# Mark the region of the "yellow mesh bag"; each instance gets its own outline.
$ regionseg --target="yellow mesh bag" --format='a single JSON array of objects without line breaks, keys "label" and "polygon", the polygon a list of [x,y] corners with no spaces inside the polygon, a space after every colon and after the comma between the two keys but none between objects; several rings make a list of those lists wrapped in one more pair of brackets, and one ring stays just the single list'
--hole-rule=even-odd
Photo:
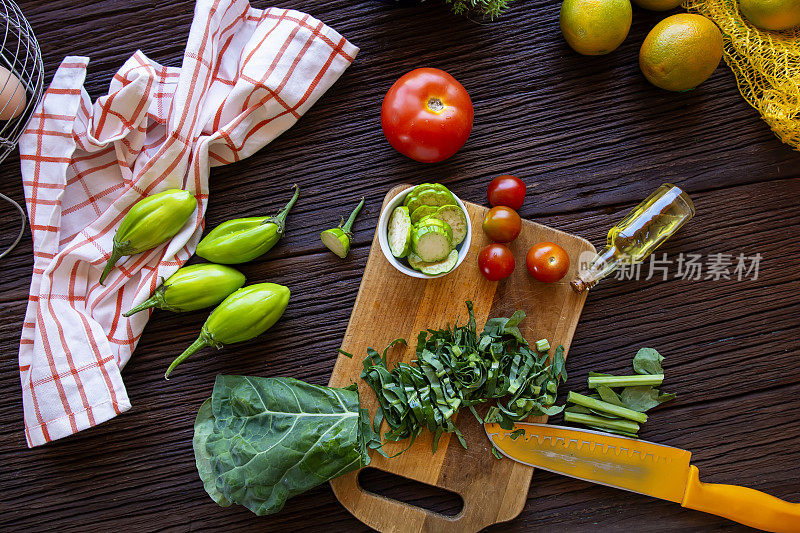
[{"label": "yellow mesh bag", "polygon": [[773,131],[783,142],[800,151],[800,27],[776,33],[757,29],[739,13],[737,0],[686,0],[683,5],[688,11],[701,14],[713,20],[722,31],[724,39],[724,58],[736,77],[738,87],[745,100],[758,111]]}]

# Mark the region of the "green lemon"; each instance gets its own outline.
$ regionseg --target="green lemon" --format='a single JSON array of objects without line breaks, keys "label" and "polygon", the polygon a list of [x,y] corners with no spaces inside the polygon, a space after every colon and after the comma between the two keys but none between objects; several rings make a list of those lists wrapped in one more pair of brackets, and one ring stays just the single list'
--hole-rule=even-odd
[{"label": "green lemon", "polygon": [[720,31],[712,21],[700,15],[692,14],[679,14],[665,18],[654,27],[646,37],[641,47],[639,60],[640,68],[648,81],[660,88],[673,91],[684,91],[692,89],[710,77],[719,64],[723,51],[723,39]]},{"label": "green lemon", "polygon": [[748,20],[759,28],[767,30],[786,30],[800,25],[800,0],[739,0],[739,6],[741,14]]},{"label": "green lemon", "polygon": [[625,39],[630,29],[632,18],[632,8],[629,0],[564,0],[560,12],[560,27],[566,41],[576,52],[585,55],[601,55],[609,53],[616,49]]}]

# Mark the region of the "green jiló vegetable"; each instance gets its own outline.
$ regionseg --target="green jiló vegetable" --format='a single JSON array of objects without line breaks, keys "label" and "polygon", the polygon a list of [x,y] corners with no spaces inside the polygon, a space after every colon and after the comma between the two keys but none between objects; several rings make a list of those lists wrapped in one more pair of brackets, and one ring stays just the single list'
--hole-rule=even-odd
[{"label": "green jil\u00f3 vegetable", "polygon": [[218,304],[234,291],[242,287],[246,280],[244,275],[234,268],[222,265],[210,264],[198,264],[180,268],[162,283],[149,298],[123,315],[127,317],[146,309],[157,308],[174,312],[187,312],[207,308]]},{"label": "green jil\u00f3 vegetable", "polygon": [[165,374],[166,380],[177,365],[204,347],[213,346],[219,349],[224,345],[247,341],[260,335],[272,326],[281,317],[287,306],[290,296],[290,291],[287,287],[272,283],[261,283],[252,285],[239,289],[230,295],[216,308],[212,312],[204,324],[196,341],[171,363]]},{"label": "green jil\u00f3 vegetable", "polygon": [[321,233],[321,239],[323,243],[329,250],[342,259],[346,258],[349,253],[352,235],[351,230],[354,222],[357,216],[365,204],[365,199],[363,196],[359,203],[350,215],[346,222],[342,221],[338,227],[326,230]]},{"label": "green jil\u00f3 vegetable", "polygon": [[290,378],[269,378],[217,375],[211,398],[203,403],[195,420],[193,445],[197,469],[206,491],[213,500],[223,507],[236,503],[244,506],[259,516],[275,513],[283,507],[287,499],[341,475],[368,465],[370,461],[368,450],[381,448],[376,428],[381,422],[376,416],[375,425],[370,424],[368,411],[360,407],[357,387],[333,388],[314,385]]},{"label": "green jil\u00f3 vegetable", "polygon": [[197,200],[190,192],[179,189],[170,189],[147,197],[134,204],[122,220],[113,239],[113,248],[110,256],[100,277],[101,286],[118,260],[123,257],[137,254],[154,248],[169,240],[180,231],[197,207]]},{"label": "green jil\u00f3 vegetable", "polygon": [[[434,453],[443,432],[453,432],[466,449],[466,443],[452,419],[460,408],[468,407],[480,423],[493,422],[506,429],[511,429],[514,423],[530,416],[558,414],[563,409],[553,405],[558,384],[567,378],[562,346],[557,347],[551,359],[548,353],[540,354],[531,349],[518,328],[526,313],[517,310],[511,318],[494,318],[487,321],[482,333],[478,335],[472,303],[467,301],[469,320],[465,326],[423,331],[418,336],[415,361],[410,364],[398,363],[390,372],[386,356],[388,350],[396,344],[406,342],[402,339],[394,340],[381,355],[369,347],[361,376],[376,394],[381,414],[390,428],[383,436],[388,442],[411,438],[411,443],[427,428],[433,435],[433,449]],[[502,400],[490,408],[482,420],[475,407],[493,399]]]},{"label": "green jil\u00f3 vegetable", "polygon": [[[582,424],[594,429],[615,433],[629,437],[638,438],[639,423],[644,423],[647,419],[645,412],[665,402],[675,398],[675,394],[663,394],[654,387],[663,384],[664,372],[661,364],[665,358],[652,348],[641,348],[633,359],[635,375],[617,376],[593,372],[589,373],[588,386],[596,391],[588,397],[571,391],[566,402],[574,404],[567,407],[564,412],[564,422]],[[618,394],[613,388],[622,389]]]},{"label": "green jil\u00f3 vegetable", "polygon": [[223,264],[238,264],[252,261],[269,251],[280,239],[284,234],[287,215],[299,197],[299,187],[294,185],[295,192],[291,199],[280,213],[274,217],[251,217],[229,220],[220,224],[208,233],[199,243],[196,250],[197,255],[211,262]]}]

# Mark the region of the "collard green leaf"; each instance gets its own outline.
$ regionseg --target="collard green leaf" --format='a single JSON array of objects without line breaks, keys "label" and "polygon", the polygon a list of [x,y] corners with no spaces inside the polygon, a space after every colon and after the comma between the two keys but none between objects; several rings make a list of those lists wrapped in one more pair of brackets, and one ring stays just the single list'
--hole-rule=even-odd
[{"label": "collard green leaf", "polygon": [[539,412],[540,410],[542,415],[553,416],[562,412],[565,406],[558,406],[552,405],[547,407],[543,406],[539,407]]},{"label": "collard green leaf", "polygon": [[566,412],[584,414],[592,414],[592,411],[585,407],[577,405],[569,405],[563,410]]},{"label": "collard green leaf", "polygon": [[634,357],[633,362],[634,371],[639,374],[664,374],[663,369],[661,364],[664,358],[655,349],[649,348],[641,348]]},{"label": "collard green leaf", "polygon": [[194,451],[197,469],[206,491],[213,500],[222,507],[228,507],[232,503],[216,489],[216,477],[213,472],[213,468],[211,462],[211,457],[206,448],[206,443],[209,436],[213,433],[214,427],[214,420],[210,398],[203,402],[198,412],[194,427],[193,447]]},{"label": "collard green leaf", "polygon": [[659,390],[649,386],[638,386],[636,387],[627,387],[622,390],[620,397],[625,407],[640,412],[645,412],[661,404],[674,398],[675,394],[661,394]]},{"label": "collard green leaf", "polygon": [[[366,465],[370,461],[366,451],[374,441],[374,435],[361,436],[368,426],[360,409],[357,391],[317,386],[290,378],[261,378],[241,376],[218,376],[210,403],[211,414],[205,409],[196,430],[198,468],[205,483],[213,477],[214,489],[207,492],[214,498],[214,490],[228,500],[243,505],[258,515],[271,514],[281,509],[287,499],[333,478]],[[213,418],[213,431],[209,432],[208,422]],[[202,444],[205,438],[205,454]]]},{"label": "collard green leaf", "polygon": [[563,346],[559,345],[556,349],[553,355],[553,359],[551,365],[551,372],[552,376],[565,382],[568,378],[566,369]]},{"label": "collard green leaf", "polygon": [[601,400],[619,406],[624,407],[625,405],[616,393],[610,388],[604,385],[601,385],[596,388]]},{"label": "collard green leaf", "polygon": [[662,403],[673,400],[677,395],[674,393],[663,393],[658,396],[657,400],[659,401],[659,404]]}]

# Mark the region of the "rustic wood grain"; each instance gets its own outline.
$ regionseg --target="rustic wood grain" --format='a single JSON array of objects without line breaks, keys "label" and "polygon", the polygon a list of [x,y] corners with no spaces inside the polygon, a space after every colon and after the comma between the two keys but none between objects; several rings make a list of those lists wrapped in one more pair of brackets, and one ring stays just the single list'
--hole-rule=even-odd
[{"label": "rustic wood grain", "polygon": [[[198,354],[168,384],[161,379],[165,365],[194,339],[205,315],[156,312],[123,376],[133,404],[131,411],[90,431],[30,451],[25,448],[16,355],[32,262],[29,232],[15,252],[1,261],[0,286],[0,444],[0,529],[10,531],[266,531],[364,531],[325,485],[290,501],[280,514],[261,519],[240,508],[219,508],[205,495],[194,468],[190,442],[196,407],[209,395],[216,373],[286,375],[327,384],[358,290],[381,200],[390,188],[402,182],[442,181],[463,199],[483,204],[487,182],[498,173],[516,173],[530,185],[522,216],[582,236],[599,246],[610,224],[664,180],[687,187],[698,208],[698,216],[664,247],[665,252],[763,254],[758,281],[606,280],[591,292],[571,348],[569,389],[583,390],[588,370],[623,371],[639,346],[651,345],[667,356],[667,389],[679,393],[677,400],[658,409],[641,431],[643,438],[692,450],[704,481],[744,484],[792,501],[800,501],[800,266],[800,154],[781,144],[738,94],[732,74],[722,65],[707,83],[688,93],[670,94],[649,86],[637,70],[637,52],[646,32],[664,15],[635,9],[631,35],[617,52],[597,59],[576,55],[565,45],[557,29],[558,1],[518,1],[499,22],[477,23],[451,15],[435,1],[407,7],[384,1],[280,1],[275,5],[305,10],[334,27],[362,49],[354,65],[294,127],[252,158],[213,171],[208,225],[236,216],[275,212],[285,203],[291,183],[299,182],[303,195],[290,216],[286,238],[267,256],[242,268],[250,280],[286,283],[294,295],[284,318],[262,338],[219,352]],[[87,89],[94,99],[103,93],[116,69],[138,48],[164,64],[179,65],[193,10],[191,1],[117,0],[25,0],[19,2],[41,40],[48,81],[65,54],[90,55]],[[496,531],[659,531],[742,530],[731,522],[654,500],[537,471],[522,514]],[[383,139],[379,123],[379,101],[394,79],[417,65],[447,69],[467,87],[476,105],[475,130],[463,150],[443,164],[421,165],[397,155]],[[353,254],[343,262],[324,249],[317,235],[347,213],[360,195],[367,195],[367,208],[356,224]],[[0,166],[0,191],[22,202],[18,159],[14,154]],[[0,203],[1,246],[17,215]],[[411,500],[415,488],[398,486]]]},{"label": "rustic wood grain", "polygon": [[[464,301],[472,300],[479,329],[490,316],[508,316],[519,308],[530,314],[519,328],[528,339],[546,338],[564,346],[566,356],[587,295],[571,291],[568,280],[577,274],[577,264],[572,265],[565,281],[552,284],[532,283],[523,269],[518,269],[502,283],[490,282],[478,272],[477,253],[490,242],[480,229],[488,208],[467,201],[466,206],[472,229],[472,237],[464,262],[446,276],[434,279],[411,278],[395,269],[384,256],[379,244],[379,233],[386,229],[377,227],[358,295],[340,348],[354,357],[338,356],[329,385],[340,386],[358,383],[361,402],[374,416],[378,403],[369,386],[359,379],[368,347],[380,349],[398,337],[406,339],[410,344],[393,348],[388,355],[389,365],[402,361],[408,363],[415,358],[415,338],[419,331],[466,321]],[[381,531],[394,532],[470,532],[516,517],[524,505],[533,470],[517,462],[496,460],[481,425],[467,413],[456,421],[467,445],[465,450],[449,432],[441,437],[436,454],[431,454],[432,435],[426,431],[398,458],[374,457],[371,467],[454,492],[463,498],[463,509],[453,517],[379,496],[362,488],[357,482],[358,472],[352,472],[330,482],[339,501],[362,522]],[[517,255],[539,241],[557,242],[572,258],[595,249],[586,240],[530,221],[524,221],[520,235],[511,246]],[[386,443],[386,454],[393,455],[407,448],[406,442]],[[383,208],[407,187],[402,185],[392,189],[385,197]]]}]

